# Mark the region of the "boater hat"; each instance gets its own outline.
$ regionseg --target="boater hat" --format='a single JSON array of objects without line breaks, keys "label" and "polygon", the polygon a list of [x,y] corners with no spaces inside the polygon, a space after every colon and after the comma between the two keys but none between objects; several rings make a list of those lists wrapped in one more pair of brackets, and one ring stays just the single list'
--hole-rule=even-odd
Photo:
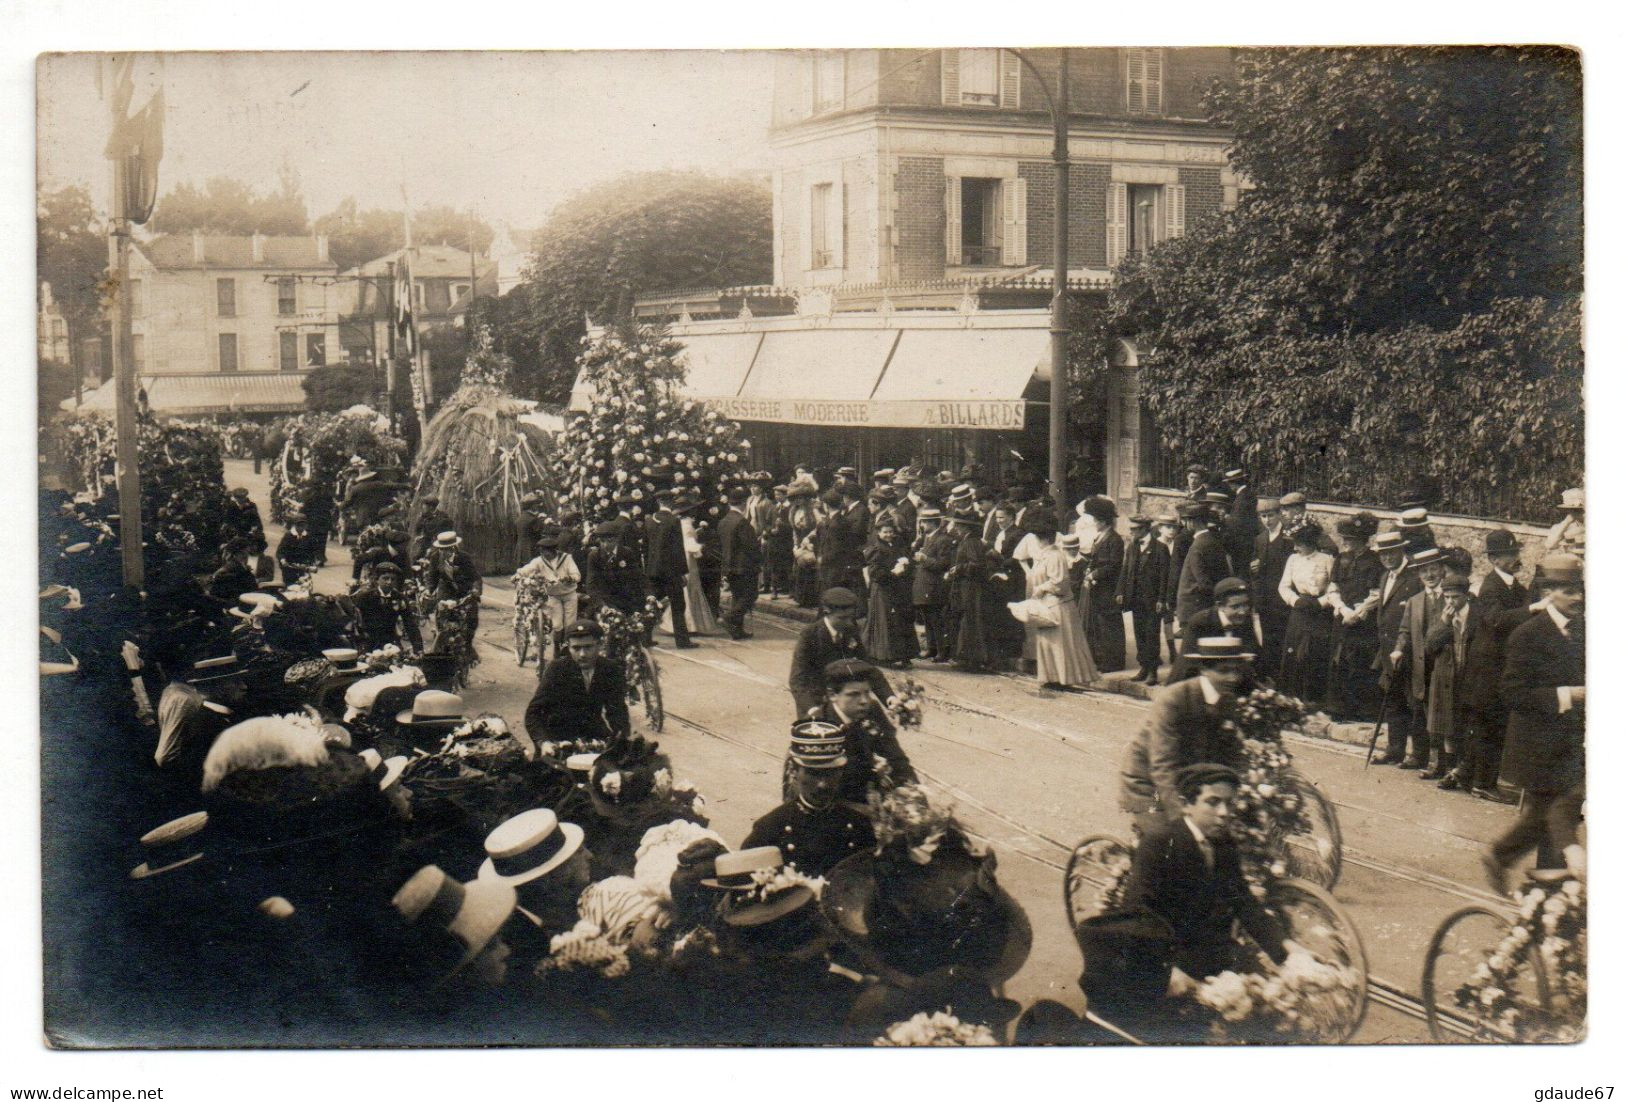
[{"label": "boater hat", "polygon": [[1245,481],[1246,475],[1245,470],[1241,468],[1233,468],[1224,472],[1222,478],[1224,482],[1238,482]]},{"label": "boater hat", "polygon": [[1584,582],[1583,563],[1579,557],[1569,553],[1556,553],[1545,556],[1541,561],[1538,576],[1539,580],[1547,584],[1580,585]]},{"label": "boater hat", "polygon": [[487,856],[478,871],[478,878],[502,880],[516,888],[544,876],[565,863],[580,849],[585,835],[582,828],[574,823],[560,822],[555,812],[547,808],[537,808],[508,819],[490,832],[483,843]]},{"label": "boater hat", "polygon": [[762,846],[718,854],[715,859],[715,876],[700,881],[705,886],[721,890],[736,891],[749,890],[753,885],[752,874],[759,871],[777,870],[785,865],[782,853],[778,846]]},{"label": "boater hat", "polygon": [[1294,491],[1282,495],[1279,501],[1279,506],[1288,507],[1307,506],[1308,502],[1306,496],[1300,492]]},{"label": "boater hat", "polygon": [[1584,494],[1583,488],[1572,488],[1564,491],[1558,508],[1563,511],[1583,511],[1585,507]]},{"label": "boater hat", "polygon": [[1406,510],[1400,514],[1398,525],[1400,529],[1411,529],[1425,527],[1429,524],[1429,514],[1425,508],[1413,508]]},{"label": "boater hat", "polygon": [[333,665],[335,673],[342,674],[363,672],[370,668],[360,661],[360,655],[358,650],[351,648],[329,648],[322,651],[322,657]]},{"label": "boater hat", "polygon": [[204,856],[199,834],[208,823],[208,812],[199,811],[169,821],[144,834],[140,840],[146,859],[129,873],[130,878],[138,880],[156,876],[192,864]]},{"label": "boater hat", "polygon": [[413,700],[412,707],[397,714],[396,719],[399,724],[417,726],[453,724],[461,724],[465,720],[463,699],[458,695],[440,690],[428,689],[417,693]]},{"label": "boater hat", "polygon": [[1249,661],[1255,658],[1255,654],[1245,651],[1240,639],[1233,636],[1212,636],[1198,639],[1195,651],[1187,652],[1187,657],[1206,662],[1233,660]]},{"label": "boater hat", "polygon": [[1371,550],[1379,553],[1391,551],[1404,552],[1408,546],[1408,542],[1402,534],[1396,531],[1388,531],[1376,535],[1370,542]]},{"label": "boater hat", "polygon": [[433,544],[434,549],[451,549],[461,545],[462,540],[454,530],[448,530],[438,534]]},{"label": "boater hat", "polygon": [[422,923],[445,929],[462,943],[465,950],[461,958],[441,982],[450,979],[476,958],[497,935],[517,907],[517,896],[513,886],[499,879],[477,879],[465,885],[452,878],[436,865],[423,867],[403,884],[392,900],[392,904],[408,923]]},{"label": "boater hat", "polygon": [[1442,552],[1437,547],[1429,547],[1417,551],[1410,560],[1412,566],[1418,567],[1437,564],[1442,566],[1446,560]]}]

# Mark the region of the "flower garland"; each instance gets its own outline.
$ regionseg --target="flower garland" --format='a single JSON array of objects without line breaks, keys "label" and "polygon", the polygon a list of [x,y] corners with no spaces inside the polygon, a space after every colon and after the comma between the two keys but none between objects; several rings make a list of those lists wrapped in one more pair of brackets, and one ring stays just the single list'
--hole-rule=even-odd
[{"label": "flower garland", "polygon": [[1341,1027],[1345,1024],[1359,988],[1359,974],[1349,966],[1325,962],[1304,951],[1291,952],[1284,963],[1271,973],[1223,971],[1201,983],[1191,994],[1197,1004],[1218,1016],[1210,1028],[1216,1040],[1243,1034],[1250,1038],[1259,1033],[1290,1034],[1303,1041],[1329,1041],[1341,1039]]},{"label": "flower garland", "polygon": [[[1454,994],[1455,1004],[1477,1023],[1477,1037],[1493,1041],[1570,1043],[1583,1039],[1588,1003],[1586,962],[1587,912],[1585,881],[1575,876],[1554,889],[1532,885],[1513,897],[1518,905],[1518,917],[1501,941]],[[1519,982],[1518,972],[1533,952],[1537,953],[1547,975],[1552,1008],[1535,1007],[1513,997]]]},{"label": "flower garland", "polygon": [[932,1013],[919,1012],[908,1020],[892,1024],[872,1043],[877,1047],[965,1047],[998,1046],[998,1039],[986,1025],[964,1023],[954,1015],[951,1006],[945,1010]]},{"label": "flower garland", "polygon": [[885,711],[898,729],[912,729],[921,727],[923,719],[925,688],[911,676],[905,676],[895,687],[895,692],[885,700]]},{"label": "flower garland", "polygon": [[683,345],[653,328],[634,324],[608,328],[600,336],[584,336],[578,362],[582,379],[593,395],[590,412],[572,414],[556,459],[555,482],[590,526],[616,516],[615,495],[623,494],[633,499],[632,515],[643,516],[653,512],[653,495],[660,484],[698,493],[702,502],[694,514],[695,524],[720,520],[719,486],[739,475],[750,442],[741,438],[739,426],[680,394],[686,370],[678,361]]}]

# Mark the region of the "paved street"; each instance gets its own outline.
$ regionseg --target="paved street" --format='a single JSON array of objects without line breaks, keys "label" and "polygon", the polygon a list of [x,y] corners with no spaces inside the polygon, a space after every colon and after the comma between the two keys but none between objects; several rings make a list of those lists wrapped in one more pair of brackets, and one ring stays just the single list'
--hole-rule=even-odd
[{"label": "paved street", "polygon": [[[1082,963],[1064,915],[1061,878],[1072,844],[1093,833],[1125,834],[1128,824],[1116,806],[1118,770],[1124,747],[1144,718],[1147,704],[1115,693],[1045,693],[1028,677],[970,675],[927,664],[913,674],[928,690],[925,724],[899,737],[926,781],[955,799],[960,817],[1000,855],[999,879],[1023,902],[1034,924],[1035,951],[1007,991],[1024,1002],[1045,996],[1081,1007],[1076,981]],[[1335,893],[1359,925],[1375,980],[1414,998],[1428,936],[1446,914],[1470,901],[1486,901],[1476,859],[1482,844],[1502,828],[1512,810],[1440,792],[1409,773],[1363,765],[1363,752],[1347,745],[1300,738],[1291,745],[1297,765],[1336,802],[1345,838],[1345,867]],[[669,721],[659,738],[680,775],[692,779],[707,798],[715,829],[737,845],[755,818],[775,806],[792,709],[785,683],[798,622],[758,612],[750,626],[756,638],[743,642],[701,637],[696,651],[657,648]],[[536,666],[517,667],[512,640],[512,592],[507,578],[486,579],[477,665],[465,695],[470,712],[495,711],[517,725],[535,685]],[[1359,1039],[1373,1042],[1426,1040],[1422,1021],[1373,1001]],[[335,545],[317,584],[324,591],[341,591],[349,579],[349,556]],[[250,486],[263,503],[265,486],[246,463],[231,463],[227,484]]]}]

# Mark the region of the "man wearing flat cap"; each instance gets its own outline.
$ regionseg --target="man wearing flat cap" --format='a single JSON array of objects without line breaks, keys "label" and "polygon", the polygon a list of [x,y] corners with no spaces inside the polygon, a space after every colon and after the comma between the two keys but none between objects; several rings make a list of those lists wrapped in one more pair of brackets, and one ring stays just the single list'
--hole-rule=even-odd
[{"label": "man wearing flat cap", "polygon": [[1188,656],[1196,652],[1198,640],[1218,636],[1230,636],[1240,640],[1245,651],[1261,654],[1250,588],[1237,577],[1222,579],[1215,588],[1214,606],[1204,610],[1193,617],[1182,638],[1180,652],[1170,672],[1170,684],[1196,675],[1201,665]]},{"label": "man wearing flat cap", "polygon": [[[824,672],[831,662],[841,659],[868,660],[858,625],[860,607],[857,595],[845,587],[832,587],[822,594],[819,618],[802,629],[793,653],[788,686],[795,701],[796,717],[802,719],[825,702]],[[871,666],[870,681],[881,700],[890,695],[889,685],[880,671]]]},{"label": "man wearing flat cap", "polygon": [[525,728],[534,743],[596,739],[613,740],[629,738],[631,726],[626,700],[626,681],[620,664],[603,658],[604,628],[594,620],[578,619],[565,630],[566,653],[550,661],[543,672],[536,693],[525,710]]}]

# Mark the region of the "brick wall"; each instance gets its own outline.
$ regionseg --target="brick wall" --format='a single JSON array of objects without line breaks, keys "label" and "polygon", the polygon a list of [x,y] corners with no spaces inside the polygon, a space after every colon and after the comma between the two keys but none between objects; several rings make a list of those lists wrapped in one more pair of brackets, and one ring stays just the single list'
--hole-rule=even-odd
[{"label": "brick wall", "polygon": [[1187,228],[1192,226],[1203,217],[1220,212],[1223,196],[1223,188],[1220,169],[1203,167],[1180,167],[1179,172],[1179,181],[1185,188],[1185,212]]},{"label": "brick wall", "polygon": [[[1069,266],[1105,267],[1105,227],[1107,187],[1110,181],[1110,166],[1074,163],[1069,174],[1069,213],[1068,234]],[[1044,162],[1020,162],[1018,174],[1027,181],[1027,258],[1029,264],[1047,265],[1053,256],[1054,166]]]},{"label": "brick wall", "polygon": [[943,158],[903,157],[899,159],[895,182],[897,194],[896,225],[896,277],[903,280],[943,278],[946,261],[945,246],[945,213],[944,196],[946,183]]}]

